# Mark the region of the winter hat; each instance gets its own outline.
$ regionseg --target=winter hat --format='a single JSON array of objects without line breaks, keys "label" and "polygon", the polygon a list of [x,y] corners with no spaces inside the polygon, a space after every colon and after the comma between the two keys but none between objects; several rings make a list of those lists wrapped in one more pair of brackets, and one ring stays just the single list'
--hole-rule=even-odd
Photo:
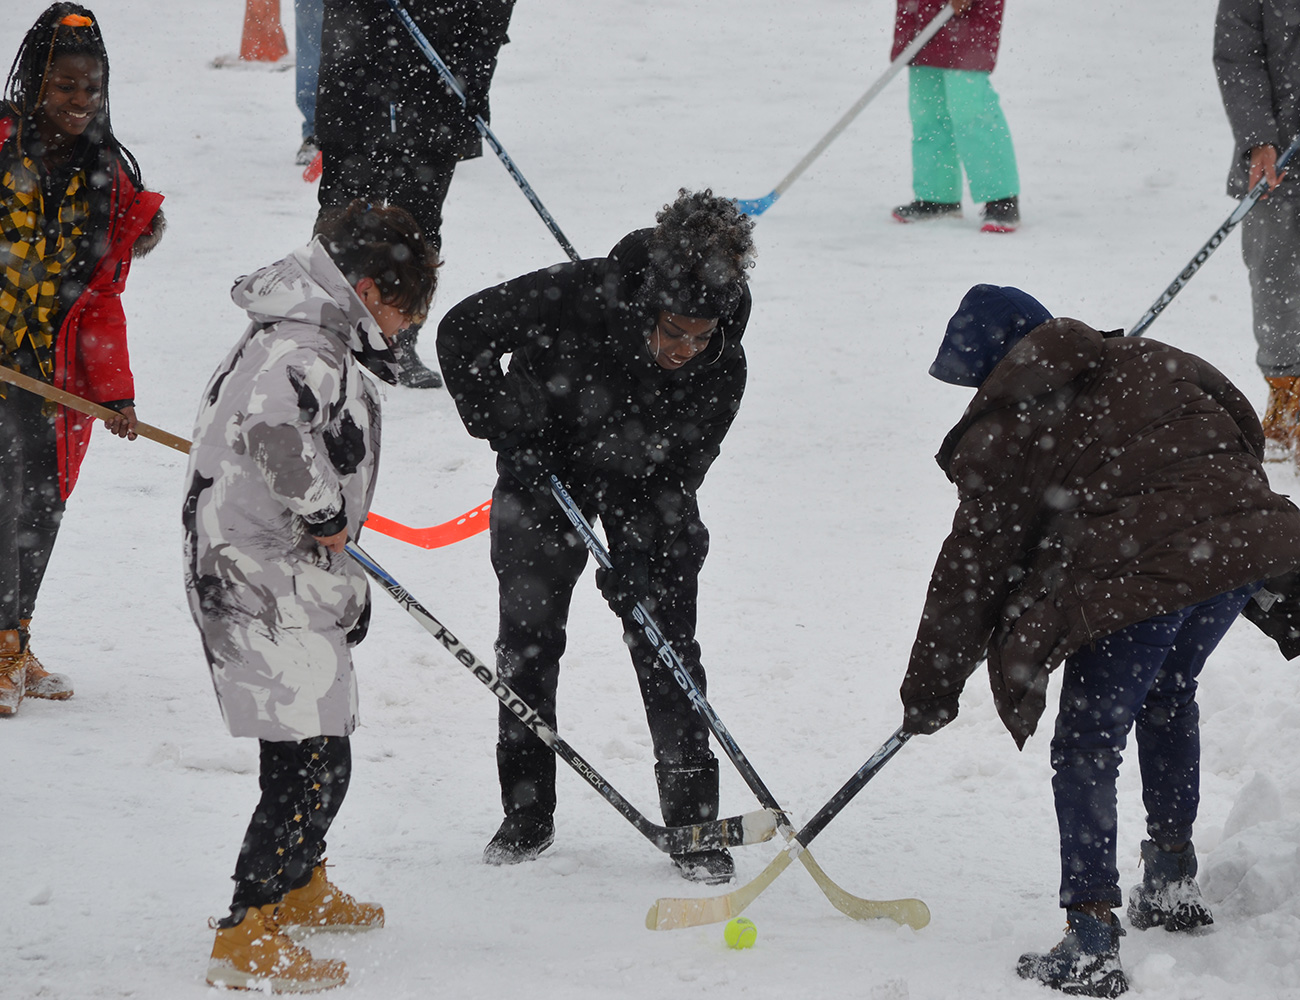
[{"label": "winter hat", "polygon": [[1040,302],[1016,287],[981,284],[970,288],[949,322],[937,355],[929,370],[931,376],[954,385],[978,387],[1009,350],[1030,331],[1053,317]]}]

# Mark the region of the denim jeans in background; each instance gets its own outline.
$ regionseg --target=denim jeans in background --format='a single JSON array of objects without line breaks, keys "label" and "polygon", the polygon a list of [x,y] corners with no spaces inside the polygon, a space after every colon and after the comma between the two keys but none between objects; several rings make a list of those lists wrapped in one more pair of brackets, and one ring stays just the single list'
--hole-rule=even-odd
[{"label": "denim jeans in background", "polygon": [[1135,623],[1074,653],[1066,660],[1059,712],[1051,748],[1054,794],[1061,840],[1061,907],[1096,901],[1118,907],[1122,902],[1116,865],[1116,780],[1129,729],[1135,725],[1148,835],[1159,844],[1174,845],[1190,840],[1199,805],[1199,712],[1195,697],[1200,669],[1259,585],[1250,584],[1192,606]]},{"label": "denim jeans in background", "polygon": [[323,17],[323,0],[294,0],[295,24],[295,45],[296,103],[303,117],[302,135],[304,139],[315,136],[315,115]]}]

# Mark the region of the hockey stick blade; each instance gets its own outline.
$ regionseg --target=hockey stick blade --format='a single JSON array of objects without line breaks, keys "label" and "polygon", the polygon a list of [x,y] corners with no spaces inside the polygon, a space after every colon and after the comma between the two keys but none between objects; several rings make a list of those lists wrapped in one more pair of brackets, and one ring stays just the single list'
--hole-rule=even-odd
[{"label": "hockey stick blade", "polygon": [[478,534],[488,529],[491,504],[490,500],[458,517],[438,525],[422,528],[411,527],[373,513],[368,514],[365,524],[369,528],[377,532],[418,547],[431,549],[450,545]]},{"label": "hockey stick blade", "polygon": [[780,196],[774,189],[773,191],[766,195],[755,199],[732,199],[741,213],[752,217],[756,217],[762,214],[770,208]]},{"label": "hockey stick blade", "polygon": [[930,922],[929,909],[923,901],[913,898],[878,901],[863,899],[846,892],[829,879],[812,858],[806,847],[897,752],[910,737],[900,729],[887,740],[793,838],[788,846],[757,878],[729,893],[710,898],[660,898],[648,911],[646,925],[650,930],[667,930],[727,920],[741,912],[784,871],[795,857],[799,858],[828,899],[840,911],[857,920],[887,918],[919,930]]},{"label": "hockey stick blade", "polygon": [[777,829],[777,816],[769,810],[759,810],[739,816],[682,827],[665,827],[649,821],[531,709],[500,677],[492,667],[482,661],[426,609],[370,556],[353,543],[347,543],[346,550],[380,586],[498,698],[514,716],[570,766],[644,836],[664,853],[678,853],[765,842],[773,837]]}]

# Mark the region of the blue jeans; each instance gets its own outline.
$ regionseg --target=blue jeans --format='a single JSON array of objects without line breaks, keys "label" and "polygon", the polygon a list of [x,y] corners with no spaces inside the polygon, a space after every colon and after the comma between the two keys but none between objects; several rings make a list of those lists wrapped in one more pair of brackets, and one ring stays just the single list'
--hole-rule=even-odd
[{"label": "blue jeans", "polygon": [[303,117],[302,135],[304,139],[315,135],[315,117],[323,17],[323,0],[294,0],[295,22],[295,49],[296,103]]},{"label": "blue jeans", "polygon": [[1192,606],[1135,623],[1074,653],[1066,662],[1056,730],[1051,746],[1054,795],[1061,841],[1061,907],[1096,901],[1118,907],[1122,902],[1116,865],[1116,786],[1119,765],[1129,730],[1135,725],[1148,835],[1159,844],[1177,845],[1190,840],[1199,805],[1199,711],[1195,700],[1197,678],[1205,662],[1259,585],[1250,584]]}]

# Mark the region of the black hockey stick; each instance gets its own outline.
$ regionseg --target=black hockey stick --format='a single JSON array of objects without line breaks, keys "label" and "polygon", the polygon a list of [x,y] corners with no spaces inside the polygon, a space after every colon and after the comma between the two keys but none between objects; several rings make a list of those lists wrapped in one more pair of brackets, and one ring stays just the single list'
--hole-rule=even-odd
[{"label": "black hockey stick", "polygon": [[[660,898],[647,912],[646,927],[652,930],[667,930],[728,920],[740,913],[788,867],[796,857],[802,856],[810,843],[839,813],[897,752],[911,736],[899,728],[790,841],[786,849],[779,854],[759,876],[730,893],[710,898]],[[858,900],[861,905],[857,918],[886,917],[920,930],[931,920],[928,908],[919,898],[877,901]]]},{"label": "black hockey stick", "polygon": [[346,550],[390,595],[505,705],[513,715],[570,766],[644,836],[666,854],[763,842],[771,838],[776,830],[773,814],[765,810],[691,826],[667,827],[653,823],[637,810],[561,737],[502,680],[496,670],[478,658],[372,558],[354,543],[347,543]]},{"label": "black hockey stick", "polygon": [[[571,260],[576,262],[582,258],[565,236],[488,125],[481,116],[475,115],[472,120],[481,135],[498,157],[512,178],[535,209],[547,227]],[[388,0],[392,9],[452,94],[460,100],[463,106],[468,107],[466,95],[453,73],[429,42],[416,23],[398,0]]]},{"label": "black hockey stick", "polygon": [[[797,835],[787,816],[722,722],[640,600],[631,614],[657,657],[689,699],[694,709],[702,716],[727,755],[763,806],[777,816],[777,828],[788,841]],[[550,474],[549,481],[552,494],[602,569],[607,571],[613,568],[612,559],[591,526],[556,475]],[[801,850],[797,856],[832,904],[846,914],[862,920],[863,906],[870,907],[870,902],[848,893],[831,880],[806,850]]]},{"label": "black hockey stick", "polygon": [[[1268,190],[1268,181],[1262,178],[1240,202],[1236,208],[1134,326],[1126,335],[1130,337],[1140,336],[1156,319],[1236,226]],[[1299,135],[1277,161],[1275,167],[1275,172],[1281,172],[1300,146]]]}]

